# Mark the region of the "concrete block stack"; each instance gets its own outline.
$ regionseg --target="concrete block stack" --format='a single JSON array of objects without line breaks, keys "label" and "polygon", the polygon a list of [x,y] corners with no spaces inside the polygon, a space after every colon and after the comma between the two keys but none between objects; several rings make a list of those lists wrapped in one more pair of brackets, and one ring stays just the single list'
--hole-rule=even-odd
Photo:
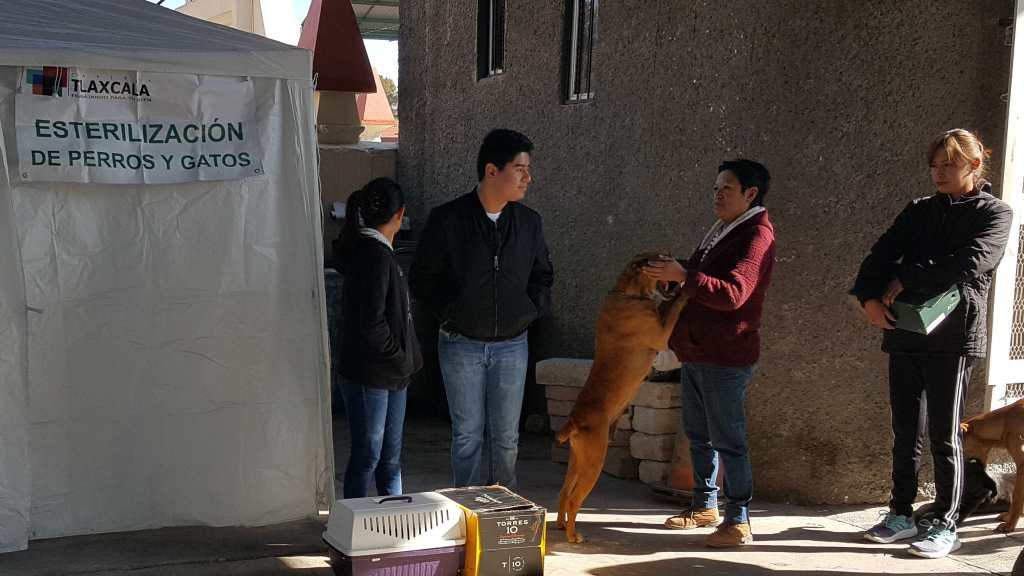
[{"label": "concrete block stack", "polygon": [[[629,409],[620,419],[614,432],[611,436],[603,470],[615,476],[625,478],[637,478],[649,484],[663,480],[668,476],[676,435],[681,426],[681,407],[679,384],[672,382],[645,382],[637,393]],[[551,427],[556,433],[563,427],[586,380],[592,361],[572,359],[550,359],[536,363],[536,382],[545,386]],[[556,441],[552,447],[552,460],[565,463],[569,458],[569,446]]]}]

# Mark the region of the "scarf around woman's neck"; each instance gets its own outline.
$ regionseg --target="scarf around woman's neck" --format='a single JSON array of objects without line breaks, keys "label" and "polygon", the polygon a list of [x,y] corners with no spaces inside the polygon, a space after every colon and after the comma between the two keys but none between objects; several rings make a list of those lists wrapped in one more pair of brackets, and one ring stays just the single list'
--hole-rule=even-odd
[{"label": "scarf around woman's neck", "polygon": [[742,223],[767,209],[762,206],[757,206],[749,209],[734,220],[727,227],[722,220],[718,220],[711,228],[701,243],[699,248],[702,252],[700,260],[702,262],[710,250],[723,238]]}]

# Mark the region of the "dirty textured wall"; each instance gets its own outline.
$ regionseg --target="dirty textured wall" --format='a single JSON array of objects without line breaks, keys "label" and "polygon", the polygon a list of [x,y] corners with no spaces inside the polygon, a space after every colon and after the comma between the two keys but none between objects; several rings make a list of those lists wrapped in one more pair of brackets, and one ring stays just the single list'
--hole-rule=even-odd
[{"label": "dirty textured wall", "polygon": [[[720,160],[740,156],[761,160],[774,174],[767,205],[777,233],[778,259],[763,322],[763,355],[748,394],[749,436],[758,498],[798,502],[881,502],[888,491],[890,433],[885,356],[878,351],[880,336],[846,301],[861,258],[909,199],[932,193],[923,154],[936,133],[956,126],[977,130],[995,154],[992,169],[998,184],[1010,55],[1001,18],[1013,17],[1010,0],[966,2],[800,0],[689,2],[670,0],[601,3],[594,61],[594,102],[564,106],[564,2],[557,0],[507,0],[506,74],[476,81],[476,1],[449,0],[403,4],[400,43],[402,130],[398,170],[415,224],[421,226],[429,208],[470,190],[475,182],[475,155],[482,136],[493,127],[511,127],[534,139],[533,182],[525,202],[542,214],[556,274],[554,311],[530,332],[537,357],[592,357],[597,311],[605,293],[631,254],[659,248],[688,257],[713,221],[711,189]],[[981,365],[972,384],[969,413],[980,411],[984,382]],[[543,413],[538,390],[529,391],[528,409]]]}]

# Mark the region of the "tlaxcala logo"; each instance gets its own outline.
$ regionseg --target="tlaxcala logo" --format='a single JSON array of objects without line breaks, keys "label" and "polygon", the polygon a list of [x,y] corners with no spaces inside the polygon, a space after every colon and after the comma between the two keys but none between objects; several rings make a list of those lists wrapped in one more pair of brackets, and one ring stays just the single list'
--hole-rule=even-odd
[{"label": "tlaxcala logo", "polygon": [[68,84],[68,69],[63,67],[44,67],[41,69],[27,69],[26,74],[26,83],[32,85],[32,94],[50,96],[56,95],[63,96]]}]

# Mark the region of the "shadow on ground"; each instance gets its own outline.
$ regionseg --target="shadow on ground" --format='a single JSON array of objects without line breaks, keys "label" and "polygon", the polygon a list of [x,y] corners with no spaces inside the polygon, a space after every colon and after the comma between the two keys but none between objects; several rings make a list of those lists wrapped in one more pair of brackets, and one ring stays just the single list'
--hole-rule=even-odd
[{"label": "shadow on ground", "polygon": [[[784,561],[775,562],[768,566],[758,566],[718,559],[692,558],[674,558],[668,559],[626,564],[594,569],[588,573],[594,576],[658,576],[674,574],[683,575],[709,575],[778,576],[795,575],[806,576],[810,573],[803,569],[790,569]],[[839,571],[827,570],[828,576],[864,576],[867,571]],[[898,572],[908,576],[934,576],[942,573],[928,570],[917,572]]]},{"label": "shadow on ground", "polygon": [[[923,560],[907,555],[906,544],[881,545],[863,540],[860,533],[877,521],[879,507],[801,507],[755,501],[751,514],[755,543],[737,549],[717,550],[704,547],[704,538],[712,530],[670,531],[661,526],[665,518],[678,512],[678,508],[652,499],[648,488],[640,482],[602,475],[577,518],[577,528],[589,541],[570,545],[554,524],[558,493],[567,467],[550,461],[551,435],[522,434],[518,467],[519,493],[548,508],[548,555],[545,560],[545,576],[765,575],[826,573],[842,576],[873,574],[1008,574],[1024,540],[1024,531],[1009,535],[994,533],[995,516],[971,518],[962,530],[963,549],[940,560]],[[326,576],[331,574],[322,538],[324,515],[283,524],[253,528],[184,527],[31,541],[27,551],[0,555],[0,576],[88,575],[93,576]],[[403,453],[404,492],[428,491],[451,486],[450,425],[432,418],[410,417],[406,425]],[[336,469],[342,473],[349,449],[347,427],[343,417],[334,420]],[[340,495],[341,481],[334,483]]]}]

